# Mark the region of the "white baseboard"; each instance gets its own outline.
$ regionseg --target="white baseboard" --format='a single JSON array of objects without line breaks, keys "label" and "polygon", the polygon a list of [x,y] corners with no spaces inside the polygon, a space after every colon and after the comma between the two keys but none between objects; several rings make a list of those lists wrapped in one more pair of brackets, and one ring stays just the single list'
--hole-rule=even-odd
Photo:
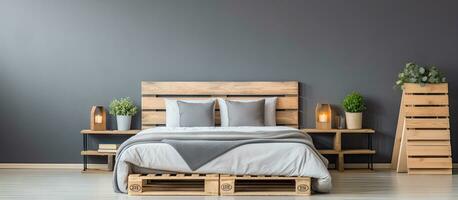
[{"label": "white baseboard", "polygon": [[[82,169],[84,164],[76,163],[23,163],[0,163],[0,169]],[[367,164],[365,163],[346,163],[348,164],[344,164],[344,167],[349,169],[356,168],[367,168]],[[391,167],[391,163],[374,163],[374,169],[390,169]],[[90,168],[102,168],[106,167],[106,164],[88,164],[89,169]],[[458,168],[458,163],[454,163],[452,168]],[[330,164],[330,168],[334,168],[334,164]]]},{"label": "white baseboard", "polygon": [[[0,169],[81,169],[83,168],[83,164],[75,163],[0,163]],[[89,169],[90,168],[103,168],[107,166],[106,164],[88,164]]]}]

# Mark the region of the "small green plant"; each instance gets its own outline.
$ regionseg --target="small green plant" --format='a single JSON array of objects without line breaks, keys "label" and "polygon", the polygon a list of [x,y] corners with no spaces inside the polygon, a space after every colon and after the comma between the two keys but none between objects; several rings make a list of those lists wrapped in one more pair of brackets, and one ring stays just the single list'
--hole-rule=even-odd
[{"label": "small green plant", "polygon": [[396,86],[400,88],[402,88],[403,83],[415,83],[423,85],[428,83],[430,84],[445,83],[446,81],[446,77],[438,70],[436,66],[425,67],[417,65],[417,64],[413,62],[410,62],[405,65],[405,67],[402,72],[401,71],[398,75],[398,79],[396,82]]},{"label": "small green plant", "polygon": [[134,104],[132,100],[128,97],[124,97],[126,98],[115,99],[110,103],[109,108],[109,113],[116,116],[118,115],[131,116],[135,115],[137,113],[138,109]]},{"label": "small green plant", "polygon": [[352,92],[344,98],[343,102],[343,106],[346,112],[355,113],[363,112],[366,108],[363,97],[360,93],[356,92]]}]

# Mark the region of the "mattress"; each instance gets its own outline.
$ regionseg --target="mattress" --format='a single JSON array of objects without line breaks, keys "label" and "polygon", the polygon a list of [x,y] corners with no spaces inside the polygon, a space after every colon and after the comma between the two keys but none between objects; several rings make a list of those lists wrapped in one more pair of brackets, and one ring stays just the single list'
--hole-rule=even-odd
[{"label": "mattress", "polygon": [[[118,152],[117,160],[114,173],[114,191],[127,193],[127,175],[133,173],[145,173],[145,170],[190,173],[213,173],[243,175],[272,175],[295,176],[307,176],[312,177],[312,189],[318,192],[329,192],[331,188],[331,177],[327,169],[327,160],[319,154],[313,146],[297,143],[282,142],[274,143],[252,143],[239,146],[226,152],[198,168],[199,169],[192,170],[187,163],[176,149],[167,143],[138,143],[125,148],[122,152]],[[277,131],[299,131],[295,128],[271,126],[273,127],[208,127],[176,128],[160,127],[144,130],[137,135],[177,132],[193,134],[205,131],[208,132],[225,132],[229,131],[242,133],[271,133]]]}]

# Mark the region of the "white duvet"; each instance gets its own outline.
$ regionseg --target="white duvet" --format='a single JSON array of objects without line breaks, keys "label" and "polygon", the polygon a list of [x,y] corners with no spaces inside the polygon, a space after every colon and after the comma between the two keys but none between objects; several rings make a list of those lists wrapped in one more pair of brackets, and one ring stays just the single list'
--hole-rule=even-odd
[{"label": "white duvet", "polygon": [[[327,169],[327,160],[323,162],[322,157],[309,146],[299,143],[255,143],[240,146],[229,151],[206,164],[194,171],[191,170],[181,156],[173,147],[168,144],[162,143],[150,143],[146,144],[139,144],[129,147],[125,151],[118,159],[116,180],[121,192],[127,192],[127,175],[134,172],[138,167],[157,170],[190,173],[213,173],[245,175],[243,174],[259,175],[308,176],[314,178],[313,181],[312,189],[319,192],[328,192],[331,188],[331,177]],[[169,132],[175,130],[183,131],[192,133],[198,131],[244,131],[249,132],[253,131],[292,130],[298,130],[290,127],[281,127],[208,127],[176,128],[160,127],[143,130],[138,134],[147,134],[153,132]]]}]

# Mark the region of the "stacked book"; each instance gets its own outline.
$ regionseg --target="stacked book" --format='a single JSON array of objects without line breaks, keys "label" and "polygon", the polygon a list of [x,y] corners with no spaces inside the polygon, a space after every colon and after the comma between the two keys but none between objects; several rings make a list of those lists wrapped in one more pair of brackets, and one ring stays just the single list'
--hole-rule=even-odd
[{"label": "stacked book", "polygon": [[120,146],[117,144],[99,144],[98,152],[105,153],[116,153],[117,149]]}]

